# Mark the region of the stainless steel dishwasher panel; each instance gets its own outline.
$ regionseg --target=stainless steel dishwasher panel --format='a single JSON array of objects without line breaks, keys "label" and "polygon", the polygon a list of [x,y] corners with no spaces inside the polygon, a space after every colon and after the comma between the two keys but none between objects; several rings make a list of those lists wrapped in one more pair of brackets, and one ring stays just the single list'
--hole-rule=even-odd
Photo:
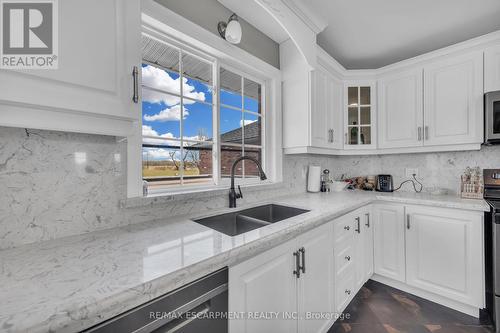
[{"label": "stainless steel dishwasher panel", "polygon": [[129,332],[140,333],[193,333],[197,332],[218,333],[228,333],[227,311],[228,307],[228,269],[224,268],[147,303],[89,329],[84,333],[107,333],[116,332],[125,333]]}]

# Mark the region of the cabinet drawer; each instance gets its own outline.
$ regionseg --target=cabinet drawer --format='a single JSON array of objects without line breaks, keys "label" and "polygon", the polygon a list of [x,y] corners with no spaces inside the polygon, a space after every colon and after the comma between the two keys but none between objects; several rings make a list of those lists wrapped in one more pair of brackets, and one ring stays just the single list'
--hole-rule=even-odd
[{"label": "cabinet drawer", "polygon": [[356,292],[354,289],[354,271],[355,270],[351,269],[352,265],[350,265],[348,269],[342,274],[336,277],[335,292],[335,299],[336,309],[339,313],[344,310]]},{"label": "cabinet drawer", "polygon": [[353,237],[354,233],[354,227],[352,215],[353,214],[349,214],[343,217],[342,217],[335,222],[334,229],[334,244],[337,245],[347,241]]},{"label": "cabinet drawer", "polygon": [[346,271],[348,267],[350,267],[353,261],[354,255],[353,243],[351,239],[346,239],[345,241],[335,245],[334,249],[335,257],[335,271],[337,276],[342,275]]}]

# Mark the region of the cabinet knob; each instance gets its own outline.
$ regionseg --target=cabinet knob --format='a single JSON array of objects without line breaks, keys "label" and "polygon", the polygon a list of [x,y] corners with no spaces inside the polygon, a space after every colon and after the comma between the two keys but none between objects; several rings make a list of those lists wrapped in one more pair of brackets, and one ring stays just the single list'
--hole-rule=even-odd
[{"label": "cabinet knob", "polygon": [[345,259],[348,261],[352,260],[351,259],[351,257],[349,256],[345,256]]},{"label": "cabinet knob", "polygon": [[348,231],[350,230],[350,226],[344,226],[344,229]]},{"label": "cabinet knob", "polygon": [[349,295],[351,294],[351,290],[347,290],[346,288],[345,292],[348,296]]}]

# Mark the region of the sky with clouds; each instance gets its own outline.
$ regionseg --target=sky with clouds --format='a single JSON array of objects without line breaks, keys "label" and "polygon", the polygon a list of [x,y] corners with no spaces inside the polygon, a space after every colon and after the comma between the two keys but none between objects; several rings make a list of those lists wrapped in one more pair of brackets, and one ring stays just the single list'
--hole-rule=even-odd
[{"label": "sky with clouds", "polygon": [[[142,92],[143,135],[158,136],[168,139],[175,138],[180,138],[181,114],[180,97],[144,88]],[[210,87],[202,82],[184,77],[182,81],[177,73],[168,71],[151,66],[143,64],[142,69],[142,82],[146,86],[180,95],[181,83],[184,96],[211,103],[213,95]],[[212,106],[192,100],[184,98],[183,121],[183,135],[185,140],[198,140],[201,132],[208,138],[213,138],[213,121]],[[228,108],[221,107],[220,116],[220,130],[222,134],[256,121],[258,116],[250,113],[246,113]],[[241,95],[227,91],[221,90],[221,103],[236,107],[241,108]],[[149,157],[155,159],[169,158],[168,152],[155,148],[149,148]],[[258,112],[258,101],[245,96],[245,109],[254,112]],[[166,144],[164,140],[144,139],[144,142]],[[172,145],[179,145],[176,140],[166,142]]]}]

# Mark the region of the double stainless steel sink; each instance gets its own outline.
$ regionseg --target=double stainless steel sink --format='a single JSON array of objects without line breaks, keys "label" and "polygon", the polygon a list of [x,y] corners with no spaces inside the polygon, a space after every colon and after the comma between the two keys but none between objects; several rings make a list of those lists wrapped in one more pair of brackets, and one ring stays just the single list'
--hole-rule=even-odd
[{"label": "double stainless steel sink", "polygon": [[308,210],[273,204],[270,204],[251,208],[224,214],[193,220],[193,221],[213,229],[230,236],[234,236],[280,221],[308,212]]}]

